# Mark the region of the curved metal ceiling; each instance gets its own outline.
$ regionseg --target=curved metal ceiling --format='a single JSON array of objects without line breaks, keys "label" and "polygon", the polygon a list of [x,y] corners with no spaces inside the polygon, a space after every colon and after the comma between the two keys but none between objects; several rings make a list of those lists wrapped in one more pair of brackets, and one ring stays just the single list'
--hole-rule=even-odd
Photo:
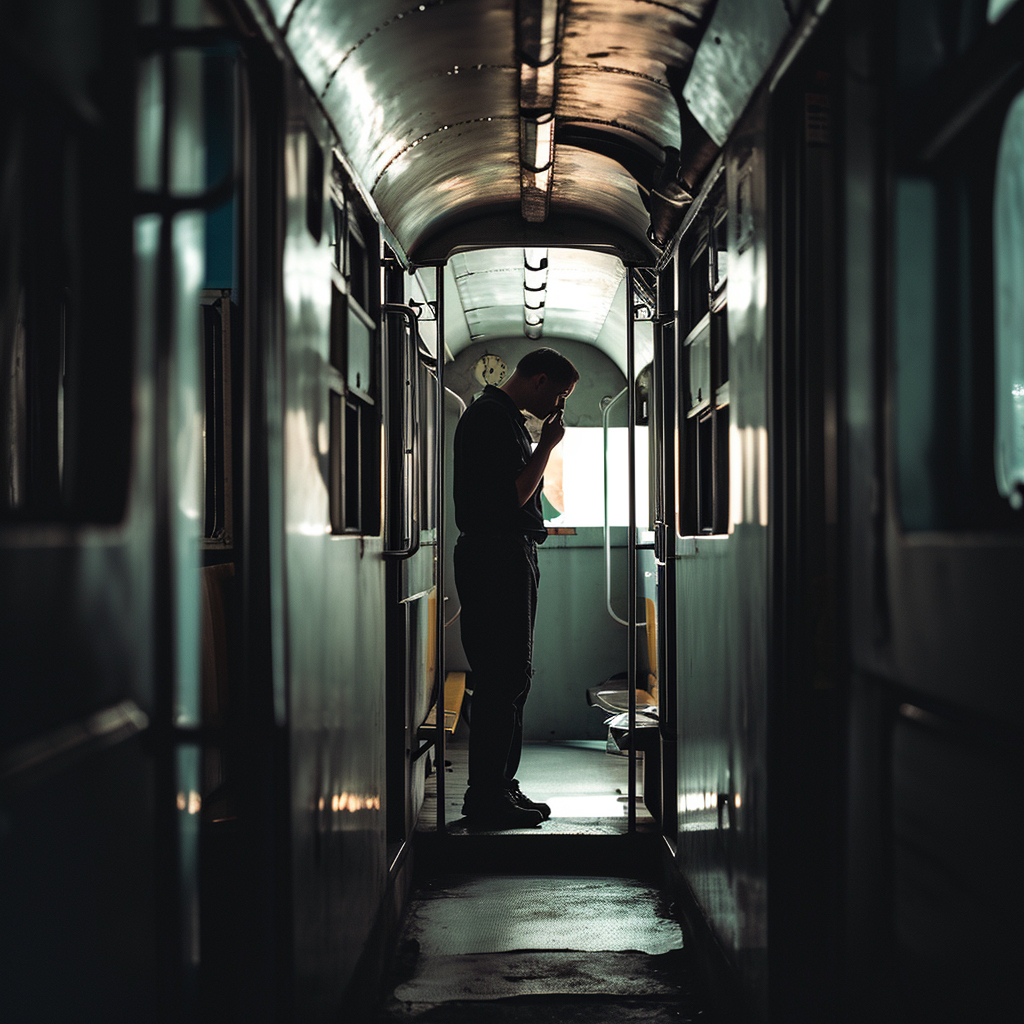
[{"label": "curved metal ceiling", "polygon": [[[283,36],[338,130],[345,159],[411,263],[441,262],[457,247],[573,244],[615,252],[629,263],[650,263],[658,252],[647,239],[651,221],[646,199],[667,153],[680,147],[681,93],[711,0],[348,0],[268,0]],[[538,121],[544,127],[553,110],[553,157],[549,187],[543,167],[532,185],[546,190],[543,209],[527,220],[524,198],[530,119],[538,114],[527,106],[552,103]],[[541,20],[557,10],[559,29],[553,31]],[[546,100],[535,98],[545,90],[526,83],[549,82]]]},{"label": "curved metal ceiling", "polygon": [[[544,272],[537,275],[536,303],[544,337],[565,338],[593,343],[597,340],[607,319],[625,272],[620,259],[606,253],[568,249],[534,250],[545,263]],[[469,331],[467,343],[519,336],[524,334],[524,292],[531,279],[524,270],[530,250],[507,247],[454,254],[451,266]]]},{"label": "curved metal ceiling", "polygon": [[[784,0],[580,0],[262,0],[338,132],[342,156],[409,265],[451,264],[470,339],[507,337],[570,338],[595,344],[621,363],[624,325],[623,265],[653,265],[674,235],[718,144],[705,130],[706,116],[686,83],[710,18],[718,25],[734,6],[782,5]],[[542,301],[524,289],[524,255],[543,251],[547,271]]]}]

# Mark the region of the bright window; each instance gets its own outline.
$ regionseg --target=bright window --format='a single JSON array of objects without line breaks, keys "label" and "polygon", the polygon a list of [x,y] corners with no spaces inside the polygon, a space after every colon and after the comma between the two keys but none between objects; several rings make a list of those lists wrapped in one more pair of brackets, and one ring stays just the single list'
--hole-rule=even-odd
[{"label": "bright window", "polygon": [[[604,433],[601,427],[567,428],[563,440],[553,452],[546,471],[544,492],[548,526],[591,527],[604,525]],[[608,496],[610,525],[628,526],[628,428],[614,427],[608,430]],[[636,500],[636,523],[643,528],[648,521],[647,427],[637,426],[635,430]]]}]

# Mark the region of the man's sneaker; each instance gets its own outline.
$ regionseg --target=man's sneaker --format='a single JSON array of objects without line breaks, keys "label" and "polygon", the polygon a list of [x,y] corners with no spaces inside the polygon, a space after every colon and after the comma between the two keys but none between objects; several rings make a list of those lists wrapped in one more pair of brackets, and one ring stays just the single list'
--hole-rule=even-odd
[{"label": "man's sneaker", "polygon": [[549,819],[551,815],[551,809],[548,804],[531,800],[523,793],[517,780],[513,779],[509,785],[509,793],[514,803],[519,807],[540,812],[543,820]]},{"label": "man's sneaker", "polygon": [[462,810],[463,814],[473,827],[497,830],[536,827],[544,820],[540,810],[524,807],[515,802],[510,792],[504,792],[484,798],[477,798],[467,791]]}]

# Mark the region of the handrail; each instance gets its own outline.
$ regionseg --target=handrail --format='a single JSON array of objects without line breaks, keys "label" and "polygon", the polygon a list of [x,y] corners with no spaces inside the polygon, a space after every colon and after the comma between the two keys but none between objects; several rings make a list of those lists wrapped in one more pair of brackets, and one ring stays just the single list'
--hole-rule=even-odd
[{"label": "handrail", "polygon": [[626,280],[627,316],[627,342],[626,361],[628,442],[627,447],[628,509],[627,564],[628,627],[627,632],[628,720],[629,744],[627,830],[631,834],[636,831],[637,774],[636,754],[637,706],[636,621],[636,562],[635,423],[635,359],[634,282],[636,270],[629,269]]},{"label": "handrail", "polygon": [[[465,401],[458,394],[447,387],[444,387],[443,394],[453,397],[463,413],[465,412],[467,407]],[[445,622],[445,628],[451,627],[461,614],[461,602],[460,605],[451,618]],[[444,596],[444,601],[447,601],[447,596]]]},{"label": "handrail", "polygon": [[627,621],[621,618],[614,612],[611,602],[611,579],[609,494],[608,448],[609,414],[612,406],[628,392],[628,384],[617,395],[610,399],[602,402],[603,452],[604,498],[603,504],[606,592],[606,607],[609,615],[619,624],[628,625]]},{"label": "handrail", "polygon": [[[436,542],[434,566],[435,591],[437,596],[437,610],[435,616],[435,680],[439,705],[444,708],[444,685],[446,677],[444,605],[445,575],[445,525],[444,521],[445,467],[445,416],[444,385],[445,334],[444,267],[435,269],[435,292],[437,304],[436,368],[437,398],[435,405],[435,448],[434,452],[436,481],[434,500],[436,528]],[[442,713],[435,739],[436,777],[436,829],[439,836],[446,835],[445,753],[446,737]]]},{"label": "handrail", "polygon": [[[608,499],[609,494],[608,449],[608,420],[611,407],[627,394],[628,385],[612,398],[602,400],[603,454],[604,482],[604,537],[605,559],[606,595],[606,606],[608,613],[617,623],[628,626],[629,622],[621,618],[614,612],[611,601],[611,590],[610,523]],[[646,618],[644,622],[636,624],[637,628],[646,625]]]},{"label": "handrail", "polygon": [[[404,359],[399,368],[404,382],[404,387],[412,387],[411,375],[416,363],[413,357],[413,346],[416,342],[417,332],[417,320],[415,310],[409,305],[397,303],[386,303],[381,306],[382,314],[398,314],[404,316],[408,325],[408,335],[404,347]],[[410,506],[409,527],[409,546],[392,549],[386,549],[381,553],[385,559],[403,560],[412,557],[420,550],[420,534],[419,525],[415,515],[415,500]],[[402,436],[403,456],[410,453],[412,449],[404,450],[405,440]],[[402,407],[404,414],[404,391]]]}]

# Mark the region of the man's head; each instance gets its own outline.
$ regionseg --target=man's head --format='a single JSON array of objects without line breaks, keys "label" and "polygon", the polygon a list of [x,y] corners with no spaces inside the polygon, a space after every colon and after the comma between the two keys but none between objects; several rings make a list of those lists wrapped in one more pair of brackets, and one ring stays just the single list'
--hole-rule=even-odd
[{"label": "man's head", "polygon": [[503,388],[516,400],[520,407],[540,418],[545,418],[557,409],[562,408],[580,376],[572,362],[552,348],[542,348],[528,353],[519,360],[515,372]]}]

